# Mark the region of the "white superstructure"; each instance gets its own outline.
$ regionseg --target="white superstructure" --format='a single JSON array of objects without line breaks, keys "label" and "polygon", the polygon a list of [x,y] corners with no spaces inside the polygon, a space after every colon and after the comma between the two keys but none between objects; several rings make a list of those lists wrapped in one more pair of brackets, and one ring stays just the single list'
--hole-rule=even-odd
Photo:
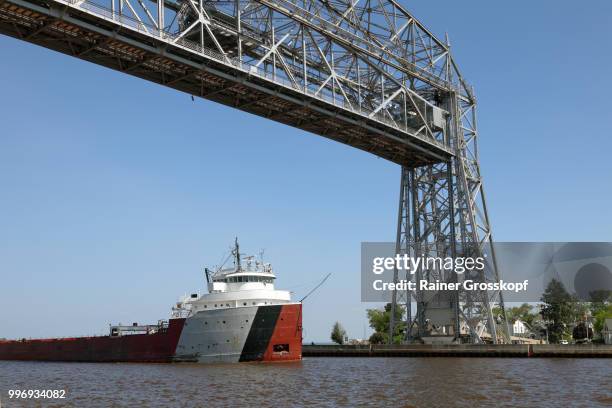
[{"label": "white superstructure", "polygon": [[200,295],[195,293],[181,298],[173,309],[172,317],[188,317],[196,313],[213,310],[292,303],[291,298],[291,292],[283,290],[276,290],[274,284],[276,277],[270,264],[251,256],[241,256],[239,249],[237,240],[231,254],[235,260],[232,268],[219,268],[213,272],[206,268],[206,276],[208,293]]}]

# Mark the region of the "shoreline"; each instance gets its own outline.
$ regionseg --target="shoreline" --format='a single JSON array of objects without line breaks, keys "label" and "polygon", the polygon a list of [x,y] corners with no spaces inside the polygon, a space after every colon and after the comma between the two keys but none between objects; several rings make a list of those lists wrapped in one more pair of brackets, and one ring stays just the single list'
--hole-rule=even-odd
[{"label": "shoreline", "polygon": [[466,344],[460,345],[335,345],[304,345],[302,351],[302,357],[519,357],[524,358],[533,357],[537,358],[550,357],[595,358],[612,358],[612,345],[596,344],[572,345],[558,345],[542,344],[528,345],[524,344],[480,345]]}]

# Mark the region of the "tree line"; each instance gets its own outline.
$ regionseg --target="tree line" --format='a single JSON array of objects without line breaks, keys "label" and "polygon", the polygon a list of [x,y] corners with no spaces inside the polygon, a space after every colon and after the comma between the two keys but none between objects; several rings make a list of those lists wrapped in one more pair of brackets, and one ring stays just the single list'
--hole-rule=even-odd
[{"label": "tree line", "polygon": [[[499,307],[495,307],[491,310],[498,324],[505,324],[506,320],[511,326],[516,320],[523,321],[533,336],[544,339],[551,343],[558,343],[564,340],[570,341],[572,337],[581,336],[590,341],[603,342],[602,333],[606,319],[612,318],[612,292],[608,290],[600,290],[591,292],[589,302],[581,301],[574,295],[568,293],[562,283],[553,279],[548,285],[541,297],[539,305],[524,303],[519,306],[508,308],[504,311]],[[368,340],[373,344],[387,344],[389,340],[389,330],[391,318],[391,304],[387,303],[382,309],[367,309],[367,316],[370,327],[375,331]],[[395,319],[396,323],[392,343],[399,344],[405,338],[406,324],[404,317],[405,310],[401,305],[397,305]],[[331,340],[342,345],[346,340],[346,332],[337,321],[332,328]],[[576,329],[581,327],[585,328],[582,332]]]}]

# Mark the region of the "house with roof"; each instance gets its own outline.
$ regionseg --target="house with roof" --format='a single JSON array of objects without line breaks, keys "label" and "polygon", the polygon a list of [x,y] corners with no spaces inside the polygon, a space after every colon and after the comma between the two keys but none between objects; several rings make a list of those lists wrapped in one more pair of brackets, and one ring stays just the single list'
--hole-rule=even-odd
[{"label": "house with roof", "polygon": [[519,319],[515,319],[513,323],[512,324],[512,335],[520,337],[524,337],[530,334],[531,332],[526,324],[526,323]]}]

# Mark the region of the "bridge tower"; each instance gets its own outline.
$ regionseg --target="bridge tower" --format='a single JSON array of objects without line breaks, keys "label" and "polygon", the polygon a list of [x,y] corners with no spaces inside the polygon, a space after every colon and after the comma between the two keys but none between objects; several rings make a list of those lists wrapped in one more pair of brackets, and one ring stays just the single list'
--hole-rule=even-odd
[{"label": "bridge tower", "polygon": [[[478,132],[476,126],[476,102],[471,88],[463,88],[464,82],[461,78],[462,88],[458,91],[450,87],[438,97],[444,109],[449,112],[447,133],[454,154],[448,161],[422,166],[402,165],[401,171],[400,193],[397,222],[396,253],[417,257],[486,257],[486,269],[480,272],[472,271],[462,275],[435,269],[418,270],[412,275],[408,272],[402,277],[396,268],[394,272],[394,280],[461,282],[468,279],[478,282],[488,282],[499,281],[500,276],[495,256],[478,157]],[[497,304],[505,315],[503,292],[471,291],[448,292],[419,291],[397,291],[393,293],[389,337],[391,343],[398,323],[395,319],[397,307],[403,307],[405,311],[405,330],[402,342],[459,343],[463,342],[482,343],[485,335],[494,343],[506,341],[510,338],[506,322],[499,328],[492,312],[492,306]],[[452,84],[452,78],[448,77],[447,81]],[[416,313],[412,313],[416,304]]]},{"label": "bridge tower", "polygon": [[[397,253],[432,256],[491,254],[488,268],[480,275],[459,277],[492,282],[500,278],[491,244],[492,238],[478,160],[475,95],[459,71],[448,41],[437,38],[396,0],[0,0],[0,33],[206,99],[292,126],[352,146],[398,164],[402,168],[397,237]],[[407,330],[405,340],[468,340],[480,343],[487,332],[495,342],[499,340],[490,306],[504,303],[500,292],[423,293],[418,291],[414,293],[394,293],[393,305],[407,306],[405,318],[413,330]],[[419,271],[417,277],[433,281],[456,278],[442,275],[440,271]],[[137,120],[161,120],[153,115],[139,115]],[[73,107],[66,107],[67,118],[79,114]],[[414,302],[416,314],[410,310]],[[101,121],[108,116],[101,112]]]}]

